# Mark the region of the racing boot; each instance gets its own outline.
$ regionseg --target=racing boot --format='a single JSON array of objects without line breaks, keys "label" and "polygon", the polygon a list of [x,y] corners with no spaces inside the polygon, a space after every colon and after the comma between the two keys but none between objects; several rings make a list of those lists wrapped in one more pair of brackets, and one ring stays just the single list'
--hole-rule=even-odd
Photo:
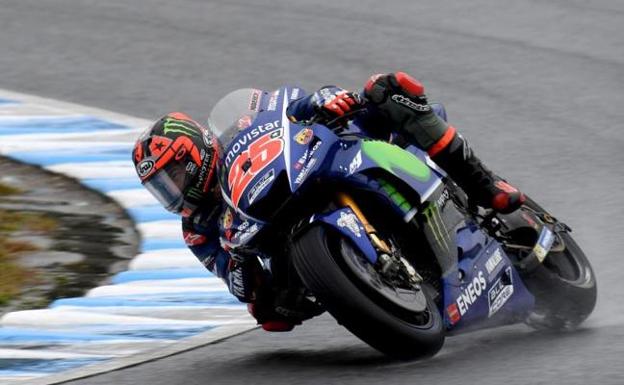
[{"label": "racing boot", "polygon": [[450,126],[442,138],[428,150],[431,159],[437,164],[465,191],[467,195],[479,205],[486,208],[491,208],[500,213],[511,213],[520,207],[526,199],[523,193],[496,175],[483,164],[480,159],[476,157],[465,139],[455,131],[454,127]]},{"label": "racing boot", "polygon": [[248,304],[248,311],[257,321],[265,331],[274,332],[286,332],[291,331],[296,325],[301,325],[303,321],[310,319],[323,313],[325,310],[315,303],[306,298],[306,291],[302,289],[287,289],[272,288],[269,295],[266,291],[258,296],[255,302]]},{"label": "racing boot", "polygon": [[429,104],[422,83],[402,71],[397,73],[373,75],[364,88],[364,95],[385,121],[389,122],[406,141],[426,150],[431,158],[480,206],[493,209],[501,213],[510,213],[520,207],[525,200],[525,196],[515,188],[491,172],[473,153],[466,141],[457,133],[455,128],[445,122],[446,114],[442,106]]}]

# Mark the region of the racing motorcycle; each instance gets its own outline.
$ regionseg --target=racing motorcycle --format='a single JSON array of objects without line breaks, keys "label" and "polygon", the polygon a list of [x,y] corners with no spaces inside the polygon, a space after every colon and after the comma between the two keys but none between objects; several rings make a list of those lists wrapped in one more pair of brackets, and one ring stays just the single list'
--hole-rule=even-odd
[{"label": "racing motorcycle", "polygon": [[446,337],[471,330],[513,323],[524,322],[536,328],[572,329],[586,319],[594,308],[596,299],[596,280],[588,259],[570,235],[571,229],[530,199],[516,212],[504,215],[477,207],[421,149],[372,139],[352,122],[338,130],[318,123],[296,124],[287,119],[286,107],[302,93],[298,88],[286,87],[272,92],[250,89],[235,90],[218,102],[209,117],[209,126],[221,139],[220,176],[222,194],[229,206],[221,222],[223,242],[239,255],[261,256],[267,271],[276,270],[278,266],[286,266],[294,271],[293,285],[301,285],[312,299],[357,337],[385,354],[404,360],[431,356],[440,350]]}]

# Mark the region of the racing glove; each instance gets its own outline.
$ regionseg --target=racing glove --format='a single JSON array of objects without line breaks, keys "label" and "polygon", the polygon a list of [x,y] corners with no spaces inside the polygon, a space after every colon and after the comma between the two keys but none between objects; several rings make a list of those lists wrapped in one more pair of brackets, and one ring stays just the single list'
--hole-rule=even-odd
[{"label": "racing glove", "polygon": [[313,94],[311,101],[317,114],[316,118],[319,122],[331,126],[339,126],[347,120],[340,119],[349,116],[354,112],[363,108],[363,101],[358,93],[351,92],[335,86],[326,86],[321,88]]},{"label": "racing glove", "polygon": [[364,95],[369,105],[373,107],[377,113],[407,140],[423,149],[428,149],[442,137],[448,128],[447,123],[435,114],[428,101],[424,91],[424,86],[416,79],[402,72],[374,75],[369,80],[365,86]]}]

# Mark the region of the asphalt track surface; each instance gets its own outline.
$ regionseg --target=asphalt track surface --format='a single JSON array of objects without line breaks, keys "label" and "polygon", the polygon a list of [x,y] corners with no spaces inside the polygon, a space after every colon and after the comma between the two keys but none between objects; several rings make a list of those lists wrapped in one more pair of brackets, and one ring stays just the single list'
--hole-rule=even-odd
[{"label": "asphalt track surface", "polygon": [[312,321],[288,334],[271,335],[257,330],[204,348],[117,372],[78,381],[71,384],[220,384],[248,382],[256,384],[371,383],[522,384],[624,384],[624,296],[621,276],[624,269],[624,150],[624,3],[612,1],[553,0],[549,1],[386,1],[295,2],[287,0],[211,1],[152,1],[0,0],[0,87],[100,107],[152,119],[172,110],[183,110],[202,120],[221,94],[246,85],[269,89],[288,83],[311,89],[331,83],[359,89],[369,74],[404,69],[423,80],[432,99],[445,102],[452,122],[469,138],[481,157],[492,167],[567,222],[594,265],[598,278],[599,304],[581,331],[563,334],[541,333],[520,325],[451,338],[436,358],[414,363],[392,363],[350,335],[327,316]]}]

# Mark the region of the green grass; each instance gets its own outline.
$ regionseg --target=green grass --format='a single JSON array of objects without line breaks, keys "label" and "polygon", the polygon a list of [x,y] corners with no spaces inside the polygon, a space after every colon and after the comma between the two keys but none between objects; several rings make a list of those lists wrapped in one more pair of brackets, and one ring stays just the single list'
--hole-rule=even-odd
[{"label": "green grass", "polygon": [[57,226],[56,222],[51,218],[39,213],[14,211],[0,210],[0,236],[5,235],[12,232],[24,230],[38,232],[48,232],[54,230]]},{"label": "green grass", "polygon": [[[31,270],[20,265],[17,261],[17,259],[21,253],[38,250],[37,248],[26,242],[16,241],[11,239],[14,232],[23,231],[34,233],[46,233],[55,229],[57,225],[56,221],[44,214],[29,212],[24,212],[4,210],[0,210],[0,305],[4,305],[18,296],[22,289],[36,278],[36,274]],[[10,186],[0,184],[0,196],[19,194],[19,190]]]},{"label": "green grass", "polygon": [[15,255],[10,253],[5,247],[7,242],[4,240],[0,242],[0,305],[3,305],[11,301],[21,290],[29,281],[32,277],[31,272],[27,269],[22,267],[15,262]]},{"label": "green grass", "polygon": [[18,194],[22,191],[14,187],[3,184],[0,183],[0,196],[3,196],[12,195]]}]

